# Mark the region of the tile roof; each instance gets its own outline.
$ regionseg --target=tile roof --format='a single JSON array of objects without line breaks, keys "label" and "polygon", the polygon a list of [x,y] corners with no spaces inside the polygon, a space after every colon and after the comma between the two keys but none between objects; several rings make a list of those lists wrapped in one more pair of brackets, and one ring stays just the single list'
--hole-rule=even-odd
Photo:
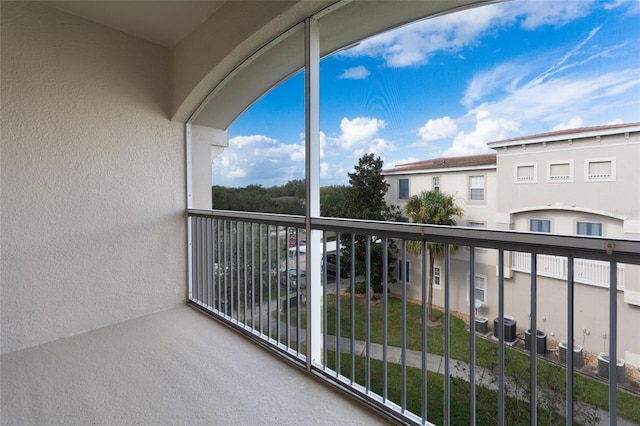
[{"label": "tile roof", "polygon": [[634,123],[627,123],[611,125],[606,125],[571,129],[567,129],[550,132],[531,135],[521,137],[489,142],[487,146],[497,145],[510,142],[525,141],[534,139],[558,137],[568,135],[574,135],[578,136],[582,133],[587,133],[600,132],[610,130],[639,126],[640,122]]},{"label": "tile roof", "polygon": [[481,154],[477,155],[456,157],[447,157],[403,164],[400,164],[391,169],[383,170],[383,173],[390,173],[410,171],[420,170],[443,169],[454,169],[496,165],[496,154]]}]

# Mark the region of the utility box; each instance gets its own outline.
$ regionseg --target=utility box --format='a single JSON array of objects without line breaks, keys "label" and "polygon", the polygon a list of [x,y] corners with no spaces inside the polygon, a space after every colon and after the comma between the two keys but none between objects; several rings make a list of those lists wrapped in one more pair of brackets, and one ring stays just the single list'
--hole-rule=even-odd
[{"label": "utility box", "polygon": [[[516,321],[513,319],[504,317],[504,341],[508,343],[514,342],[517,338],[516,333]],[[499,339],[499,319],[497,316],[494,320],[494,324],[493,335],[495,339]]]},{"label": "utility box", "polygon": [[[574,344],[573,347],[573,362],[574,368],[582,368],[584,364],[583,357],[583,350],[582,346]],[[567,361],[567,354],[568,346],[566,340],[562,340],[559,344],[559,361],[565,365]]]},{"label": "utility box", "polygon": [[489,318],[478,317],[476,318],[475,319],[475,331],[480,334],[485,335],[488,333],[489,328],[488,324]]},{"label": "utility box", "polygon": [[[598,357],[598,376],[599,376],[605,379],[609,379],[609,355],[605,353],[600,353]],[[624,383],[625,379],[625,361],[622,359],[617,359],[616,366],[616,379],[617,383]]]},{"label": "utility box", "polygon": [[[539,355],[545,355],[546,351],[547,334],[541,330],[537,330],[536,349],[536,353]],[[527,329],[525,333],[525,349],[532,351],[531,350],[531,342],[532,338],[531,333],[531,329]]]}]

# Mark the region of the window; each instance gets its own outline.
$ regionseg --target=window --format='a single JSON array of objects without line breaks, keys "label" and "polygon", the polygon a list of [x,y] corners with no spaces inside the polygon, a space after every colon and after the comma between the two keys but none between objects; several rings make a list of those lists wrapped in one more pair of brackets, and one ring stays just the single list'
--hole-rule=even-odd
[{"label": "window", "polygon": [[440,177],[433,177],[433,181],[432,179],[433,185],[433,191],[438,192],[440,192]]},{"label": "window", "polygon": [[484,186],[485,182],[484,176],[469,176],[469,183],[470,190],[469,199],[471,200],[484,200]]},{"label": "window", "polygon": [[554,161],[547,163],[547,182],[573,182],[573,161]]},{"label": "window", "polygon": [[482,302],[482,303],[486,303],[486,278],[481,276],[476,275],[474,279],[474,298]]},{"label": "window", "polygon": [[409,197],[409,179],[399,179],[399,199],[408,199]]},{"label": "window", "polygon": [[550,220],[535,219],[531,219],[530,222],[530,231],[533,232],[540,232],[547,233],[551,232],[550,229]]},{"label": "window", "polygon": [[441,286],[441,271],[439,267],[433,267],[433,282],[434,286]]},{"label": "window", "polygon": [[472,221],[468,221],[467,224],[468,227],[475,228],[484,228],[486,227],[485,223],[481,222]]},{"label": "window", "polygon": [[602,236],[602,224],[600,223],[582,222],[577,222],[577,235],[598,236]]},{"label": "window", "polygon": [[[398,261],[398,281],[402,282],[403,280],[403,270],[405,271],[406,275],[406,282],[409,283],[410,281],[410,263],[411,262],[407,261],[404,262],[400,259]],[[404,263],[404,267],[403,269],[403,264]]]},{"label": "window", "polygon": [[531,163],[529,164],[515,164],[515,183],[537,183],[537,168],[535,163]]},{"label": "window", "polygon": [[595,159],[585,160],[585,181],[615,181],[615,158],[604,158],[600,159]]}]

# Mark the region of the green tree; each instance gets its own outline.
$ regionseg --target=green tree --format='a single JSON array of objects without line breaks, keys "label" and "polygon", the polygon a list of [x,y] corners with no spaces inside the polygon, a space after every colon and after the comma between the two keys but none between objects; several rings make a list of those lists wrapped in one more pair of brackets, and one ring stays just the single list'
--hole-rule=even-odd
[{"label": "green tree", "polygon": [[340,186],[325,186],[320,188],[320,212],[322,217],[339,217],[344,207],[346,201],[348,188],[347,186],[342,185]]},{"label": "green tree", "polygon": [[[410,197],[405,207],[405,211],[411,222],[428,224],[452,226],[456,225],[455,216],[461,217],[463,214],[463,209],[457,205],[453,196],[448,194],[437,191],[424,191],[419,194]],[[445,253],[445,245],[437,243],[428,243],[427,246],[429,257],[429,270],[427,312],[431,321],[435,320],[432,314],[433,284],[433,279],[434,273],[433,269],[435,260],[443,258]],[[419,253],[423,250],[423,245],[422,241],[409,241],[406,248],[413,253]],[[458,247],[451,245],[450,252],[455,252]]]},{"label": "green tree", "polygon": [[[356,219],[384,221],[397,221],[401,217],[398,207],[386,205],[385,197],[389,186],[382,175],[383,160],[369,153],[360,158],[354,172],[348,174],[350,185],[347,189],[341,216]],[[383,265],[383,245],[381,240],[375,236],[356,235],[352,254],[351,235],[343,235],[340,240],[343,246],[341,264],[348,269],[352,256],[354,259],[356,275],[362,276],[366,272],[367,262],[370,262],[371,284],[375,292],[380,292],[382,288],[382,283],[385,272],[392,278],[395,267],[395,245],[392,240],[388,240],[388,267],[384,272]],[[369,259],[367,257],[367,238],[370,245]]]}]

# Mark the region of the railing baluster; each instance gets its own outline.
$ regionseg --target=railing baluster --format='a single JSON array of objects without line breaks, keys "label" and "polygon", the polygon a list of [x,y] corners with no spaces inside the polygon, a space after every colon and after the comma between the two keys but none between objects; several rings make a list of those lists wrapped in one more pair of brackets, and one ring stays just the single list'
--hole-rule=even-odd
[{"label": "railing baluster", "polygon": [[537,255],[533,253],[530,257],[530,266],[531,270],[530,279],[531,284],[530,291],[530,313],[531,317],[530,328],[531,332],[530,339],[530,424],[533,426],[537,425]]},{"label": "railing baluster", "polygon": [[243,289],[244,297],[244,301],[243,318],[242,320],[244,325],[246,326],[247,319],[248,299],[248,276],[247,265],[248,261],[247,252],[247,223],[243,221],[243,261],[244,291]]},{"label": "railing baluster", "polygon": [[[328,322],[327,283],[327,264],[326,243],[326,231],[323,235],[324,248],[323,251],[323,278],[324,280],[322,289],[323,323],[323,368],[325,370],[328,363]],[[339,323],[335,326],[339,329]]]},{"label": "railing baluster", "polygon": [[300,353],[300,329],[301,331],[300,322],[300,305],[301,301],[300,296],[300,285],[301,261],[300,244],[301,228],[297,228],[297,232],[296,259],[296,274],[295,287],[294,289],[296,301],[295,303],[296,309],[296,324],[295,328],[296,336],[296,352]]},{"label": "railing baluster", "polygon": [[204,219],[200,218],[198,222],[198,231],[199,239],[200,243],[198,249],[198,289],[197,300],[203,305],[203,292],[204,270],[204,261],[203,257],[204,247],[204,241],[203,234],[204,232],[202,223]]},{"label": "railing baluster", "polygon": [[285,332],[286,342],[286,346],[290,348],[290,305],[289,301],[290,281],[289,271],[290,265],[289,255],[291,254],[289,241],[290,229],[291,228],[287,227],[287,251],[285,261],[285,296],[284,301],[286,316]]},{"label": "railing baluster", "polygon": [[[341,311],[340,282],[340,259],[340,234],[339,231],[336,235],[336,352],[336,376],[338,377],[341,373],[341,325]],[[326,240],[324,250],[326,251]],[[325,288],[328,283],[325,282]]]},{"label": "railing baluster", "polygon": [[[281,333],[280,308],[280,303],[281,281],[282,278],[280,269],[281,259],[281,251],[282,253],[280,242],[280,226],[276,226],[276,263],[277,267],[276,272],[276,294],[275,299],[276,307],[275,305],[276,315],[276,344],[280,344],[281,337]],[[288,245],[285,238],[285,246],[288,250]],[[285,236],[286,238],[286,229],[285,231]]]},{"label": "railing baluster", "polygon": [[427,371],[428,351],[427,341],[428,335],[428,321],[430,320],[427,316],[428,299],[427,282],[428,273],[427,244],[423,239],[422,244],[421,270],[422,272],[421,282],[422,294],[422,307],[421,311],[422,325],[422,350],[421,354],[422,360],[422,387],[421,391],[422,403],[422,424],[426,424],[427,420],[428,395]]},{"label": "railing baluster", "polygon": [[407,380],[406,376],[407,372],[406,363],[407,328],[407,286],[408,282],[407,277],[406,259],[407,253],[407,243],[405,239],[403,239],[401,253],[402,283],[401,300],[402,298],[401,321],[401,356],[400,360],[401,364],[401,409],[403,413],[406,411],[407,405]]},{"label": "railing baluster", "polygon": [[207,256],[207,295],[205,299],[206,301],[207,308],[213,306],[213,298],[211,294],[213,290],[213,235],[211,235],[212,227],[212,218],[206,218],[207,224],[206,235],[207,235],[205,244],[206,248]]},{"label": "railing baluster", "polygon": [[355,248],[355,234],[351,234],[351,240],[350,247],[351,259],[350,269],[351,273],[350,282],[350,309],[350,332],[351,374],[351,385],[355,384],[355,377],[356,373],[355,366],[355,258],[354,254]]},{"label": "railing baluster", "polygon": [[254,238],[255,230],[254,223],[250,223],[250,246],[251,254],[250,258],[251,263],[250,267],[251,271],[251,328],[255,330],[255,302],[256,298],[255,287],[255,274],[256,270],[255,265],[255,242]]},{"label": "railing baluster", "polygon": [[241,249],[240,239],[241,227],[241,222],[236,222],[236,268],[237,272],[236,277],[236,281],[234,286],[236,289],[236,321],[240,322],[241,292],[241,276],[242,278],[240,261]]},{"label": "railing baluster", "polygon": [[387,237],[384,237],[383,242],[383,313],[382,328],[383,370],[383,384],[382,393],[383,401],[386,402],[388,398],[388,361],[387,357],[388,355],[387,351],[388,341],[388,275],[387,271],[389,270],[388,259],[388,247],[389,241]]},{"label": "railing baluster", "polygon": [[[498,389],[505,390],[505,376],[504,372],[505,364],[505,353],[504,318],[504,252],[501,248],[498,252],[498,297],[499,311],[498,334],[499,338],[498,351]],[[505,392],[503,391],[498,392],[498,424],[501,426],[505,425]]]},{"label": "railing baluster", "polygon": [[470,316],[469,335],[469,366],[470,400],[469,409],[471,426],[476,424],[475,414],[476,410],[476,393],[475,374],[476,352],[475,325],[476,324],[475,307],[475,246],[469,246],[469,275],[470,279],[469,292],[469,312]]},{"label": "railing baluster", "polygon": [[574,260],[572,256],[569,256],[566,263],[567,267],[567,355],[566,357],[567,363],[566,399],[566,418],[567,424],[573,424],[573,407],[574,385],[574,379],[573,370],[574,364],[573,355],[574,333]]},{"label": "railing baluster", "polygon": [[230,307],[228,315],[233,319],[234,303],[234,298],[235,294],[234,290],[235,286],[235,272],[234,257],[235,253],[234,242],[234,235],[238,234],[234,230],[234,224],[237,232],[237,221],[230,221],[229,228],[229,257],[230,263],[229,276],[229,280],[230,298],[229,302]]},{"label": "railing baluster", "polygon": [[258,277],[259,287],[259,330],[260,334],[264,334],[263,319],[263,305],[264,301],[263,286],[264,288],[263,282],[264,272],[263,265],[264,261],[263,252],[263,224],[258,224],[258,259],[259,263],[258,268],[259,273]]},{"label": "railing baluster", "polygon": [[228,233],[227,227],[230,226],[230,221],[226,220],[223,223],[224,236],[223,239],[224,255],[223,259],[224,265],[223,271],[224,281],[224,314],[227,315],[228,307],[228,284],[229,286],[228,278],[230,267],[229,269],[228,260],[229,252],[228,248],[229,242]]},{"label": "railing baluster", "polygon": [[222,285],[222,276],[221,276],[223,265],[223,252],[221,250],[224,239],[221,233],[221,220],[216,220],[217,236],[217,252],[216,275],[217,297],[217,302],[216,307],[219,313],[221,311]]},{"label": "railing baluster", "polygon": [[609,388],[608,393],[609,415],[609,425],[617,425],[617,267],[616,262],[612,260],[609,267],[610,274],[609,295],[609,353],[608,376]]},{"label": "railing baluster", "polygon": [[270,231],[271,231],[270,225],[266,225],[267,251],[267,295],[267,311],[266,315],[267,319],[267,334],[269,338],[272,338],[272,334],[271,313],[272,309],[271,305],[272,285],[272,269],[271,260],[272,252]]},{"label": "railing baluster", "polygon": [[445,273],[444,304],[444,356],[444,381],[445,403],[444,424],[447,426],[450,424],[450,412],[451,408],[450,391],[450,336],[450,247],[448,243],[444,243],[444,267]]},{"label": "railing baluster", "polygon": [[[366,351],[365,349],[366,357],[366,374],[365,385],[366,393],[371,392],[371,332],[370,328],[371,320],[371,265],[368,260],[366,263],[366,317],[365,326],[366,334],[365,343]],[[365,235],[366,241],[366,259],[371,259],[371,239],[369,235]]]}]

